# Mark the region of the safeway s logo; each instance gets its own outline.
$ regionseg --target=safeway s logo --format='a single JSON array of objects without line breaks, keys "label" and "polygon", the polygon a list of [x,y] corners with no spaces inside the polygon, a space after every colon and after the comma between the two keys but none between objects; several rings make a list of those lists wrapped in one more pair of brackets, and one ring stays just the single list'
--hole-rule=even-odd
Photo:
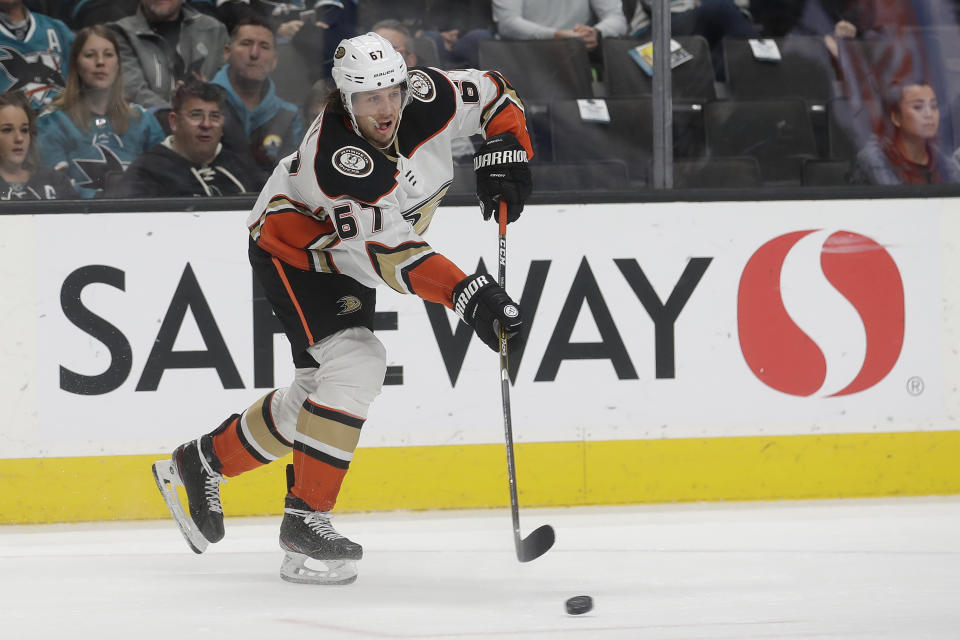
[{"label": "safeway s logo", "polygon": [[[828,375],[827,359],[818,344],[795,321],[798,313],[789,313],[784,301],[782,278],[788,255],[801,240],[820,230],[813,229],[787,233],[767,242],[754,253],[744,268],[738,291],[738,327],[741,349],[748,366],[759,379],[772,388],[791,395],[808,396],[818,393],[829,396],[842,396],[860,392],[877,384],[890,372],[900,356],[904,337],[904,291],[900,273],[892,257],[885,248],[871,238],[848,231],[838,231],[828,235],[819,248],[820,271],[832,288],[846,299],[859,317],[861,336],[849,338],[837,349],[845,354],[857,339],[865,339],[862,362],[855,374],[842,380],[840,385],[825,385]],[[824,326],[836,336],[833,313],[827,304],[801,295],[812,314],[813,324]],[[804,283],[816,280],[816,265],[801,262]],[[830,394],[828,386],[842,388]]]}]

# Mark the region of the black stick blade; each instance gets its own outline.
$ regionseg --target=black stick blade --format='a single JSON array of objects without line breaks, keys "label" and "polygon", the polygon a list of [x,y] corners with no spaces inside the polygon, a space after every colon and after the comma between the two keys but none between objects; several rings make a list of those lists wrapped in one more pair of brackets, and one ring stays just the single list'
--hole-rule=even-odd
[{"label": "black stick blade", "polygon": [[552,547],[555,542],[555,533],[553,528],[549,525],[543,525],[535,530],[528,536],[520,541],[517,551],[518,560],[521,562],[529,562],[539,557],[544,554]]}]

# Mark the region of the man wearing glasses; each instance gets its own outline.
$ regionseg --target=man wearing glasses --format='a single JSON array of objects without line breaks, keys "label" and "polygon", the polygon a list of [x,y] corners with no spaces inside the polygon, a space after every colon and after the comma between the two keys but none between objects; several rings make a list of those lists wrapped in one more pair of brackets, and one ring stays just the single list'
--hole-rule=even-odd
[{"label": "man wearing glasses", "polygon": [[107,194],[112,197],[187,196],[210,196],[233,195],[248,192],[257,192],[264,184],[266,175],[247,158],[222,147],[224,116],[224,94],[222,88],[211,83],[189,80],[175,92],[169,119],[171,134],[164,141],[150,149],[133,162],[113,188],[108,187]]}]

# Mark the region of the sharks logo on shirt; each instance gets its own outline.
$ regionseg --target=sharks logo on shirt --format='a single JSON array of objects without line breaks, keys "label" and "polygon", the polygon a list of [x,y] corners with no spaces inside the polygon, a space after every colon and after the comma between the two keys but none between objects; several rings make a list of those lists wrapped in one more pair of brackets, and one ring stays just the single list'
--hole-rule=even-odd
[{"label": "sharks logo on shirt", "polygon": [[86,178],[84,182],[77,181],[77,185],[84,188],[101,190],[105,189],[107,176],[111,173],[121,173],[127,168],[127,163],[122,162],[110,148],[98,144],[94,147],[100,152],[100,158],[73,159],[73,162]]},{"label": "sharks logo on shirt", "polygon": [[9,85],[4,88],[4,92],[22,91],[29,98],[32,107],[39,109],[46,105],[63,90],[65,83],[63,76],[59,70],[59,55],[45,52],[22,53],[11,47],[0,46],[0,71],[9,79]]}]

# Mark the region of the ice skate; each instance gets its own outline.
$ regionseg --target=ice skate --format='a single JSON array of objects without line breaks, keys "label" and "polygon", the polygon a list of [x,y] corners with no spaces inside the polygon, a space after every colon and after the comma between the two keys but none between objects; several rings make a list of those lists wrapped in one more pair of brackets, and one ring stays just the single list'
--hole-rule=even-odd
[{"label": "ice skate", "polygon": [[[175,450],[170,459],[158,461],[153,466],[154,479],[174,519],[191,549],[196,553],[202,553],[210,543],[218,542],[224,535],[223,511],[220,500],[219,485],[226,480],[214,469],[216,465],[211,436],[207,435],[182,445]],[[177,485],[184,486],[188,498],[189,516],[185,511],[177,493]]]},{"label": "ice skate", "polygon": [[[281,578],[290,582],[313,584],[350,584],[357,579],[356,561],[362,559],[362,547],[338,533],[332,526],[329,512],[312,510],[303,499],[288,495],[285,502],[284,517],[281,525],[280,544],[285,553],[281,567]],[[308,560],[315,560],[326,566],[326,570],[305,566]]]}]

